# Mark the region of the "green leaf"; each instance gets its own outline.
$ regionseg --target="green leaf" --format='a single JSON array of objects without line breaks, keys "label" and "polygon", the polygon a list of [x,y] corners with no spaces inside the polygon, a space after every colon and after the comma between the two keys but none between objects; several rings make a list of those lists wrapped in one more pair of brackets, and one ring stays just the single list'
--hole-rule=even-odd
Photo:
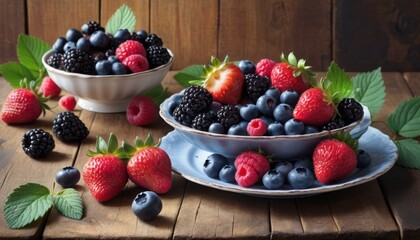
[{"label": "green leaf", "polygon": [[398,156],[397,165],[399,165],[403,167],[411,168],[420,169],[420,159],[417,157],[420,156],[420,145],[418,141],[411,139],[406,139],[402,140],[394,141],[398,149]]},{"label": "green leaf", "polygon": [[21,80],[25,79],[25,78],[29,80],[34,80],[35,78],[30,70],[22,64],[14,62],[8,62],[10,63],[5,63],[1,65],[0,66],[0,72],[3,76],[6,81],[8,81],[13,88],[19,88]]},{"label": "green leaf", "polygon": [[9,227],[10,228],[21,228],[45,215],[45,214],[53,205],[54,198],[50,194],[49,189],[42,185],[34,183],[27,183],[29,184],[22,185],[15,189],[13,191],[7,198],[4,207],[4,216]]},{"label": "green leaf", "polygon": [[343,98],[349,97],[351,93],[353,88],[352,84],[353,84],[350,78],[335,62],[331,62],[324,82],[324,86],[328,93],[332,96],[334,104],[338,104]]},{"label": "green leaf", "polygon": [[150,97],[157,105],[160,105],[169,95],[169,94],[166,88],[164,88],[161,84],[149,90],[142,94],[142,96]]},{"label": "green leaf", "polygon": [[415,97],[402,103],[397,107],[395,111],[391,113],[387,120],[388,126],[395,132],[402,136],[407,137],[415,137],[420,136],[420,97]]},{"label": "green leaf", "polygon": [[192,65],[183,69],[174,75],[174,79],[183,87],[187,87],[191,85],[190,81],[197,81],[197,80],[202,82],[204,80],[203,75],[204,69],[204,65]]},{"label": "green leaf", "polygon": [[54,203],[58,211],[62,213],[65,216],[69,218],[80,220],[82,218],[83,214],[83,208],[82,199],[76,190],[72,188],[67,188],[61,191],[55,196]]},{"label": "green leaf", "polygon": [[371,114],[372,118],[380,111],[385,101],[385,90],[384,81],[381,72],[381,68],[378,68],[372,71],[364,73],[360,73],[356,75],[352,78],[353,86],[353,90],[350,96],[354,98],[363,105],[367,106]]},{"label": "green leaf", "polygon": [[17,53],[18,58],[21,64],[28,68],[32,73],[32,75],[38,78],[42,78],[45,72],[45,69],[42,63],[42,57],[47,51],[52,48],[45,42],[37,38],[26,35],[21,34],[18,38]]},{"label": "green leaf", "polygon": [[108,152],[111,153],[112,153],[118,149],[118,140],[114,134],[112,133],[111,132],[108,140]]},{"label": "green leaf", "polygon": [[120,29],[126,29],[131,32],[134,31],[136,22],[136,18],[133,11],[125,4],[123,4],[112,16],[107,23],[106,27],[106,31],[112,34],[114,34]]}]

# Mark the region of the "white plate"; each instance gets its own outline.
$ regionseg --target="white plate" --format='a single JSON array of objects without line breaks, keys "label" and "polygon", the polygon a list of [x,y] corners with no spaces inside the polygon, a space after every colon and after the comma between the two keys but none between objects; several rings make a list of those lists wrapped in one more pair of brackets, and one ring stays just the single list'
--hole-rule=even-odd
[{"label": "white plate", "polygon": [[294,189],[286,188],[278,190],[267,190],[262,185],[258,185],[247,188],[231,183],[226,183],[218,179],[211,178],[204,174],[203,170],[203,164],[207,156],[213,153],[198,149],[185,140],[175,131],[168,133],[162,140],[160,147],[168,153],[171,159],[173,171],[177,172],[186,179],[205,186],[221,190],[262,197],[288,198],[297,197],[301,197],[338,190],[358,185],[375,179],[389,170],[395,163],[397,159],[397,148],[390,138],[375,128],[369,127],[365,134],[363,134],[359,140],[359,149],[363,149],[369,153],[372,159],[371,163],[367,168],[360,170],[356,170],[349,176],[334,184],[324,185],[317,183],[311,188],[305,189]]}]

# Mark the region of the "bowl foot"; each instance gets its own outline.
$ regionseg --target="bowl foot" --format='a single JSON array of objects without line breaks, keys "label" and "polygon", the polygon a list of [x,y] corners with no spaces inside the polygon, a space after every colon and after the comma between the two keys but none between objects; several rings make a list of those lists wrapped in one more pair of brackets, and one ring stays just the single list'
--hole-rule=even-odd
[{"label": "bowl foot", "polygon": [[121,100],[103,101],[88,100],[88,99],[79,98],[78,103],[79,106],[84,109],[92,112],[107,113],[111,113],[126,112],[126,109],[130,100],[130,99]]}]

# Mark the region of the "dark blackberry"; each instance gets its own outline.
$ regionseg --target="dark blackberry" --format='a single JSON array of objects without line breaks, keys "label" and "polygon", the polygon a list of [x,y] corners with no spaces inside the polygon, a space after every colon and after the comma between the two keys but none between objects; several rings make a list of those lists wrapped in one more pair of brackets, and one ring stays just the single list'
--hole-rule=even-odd
[{"label": "dark blackberry", "polygon": [[232,126],[238,124],[241,120],[240,114],[238,108],[232,105],[223,105],[219,111],[217,111],[217,121],[221,124],[222,124],[225,129],[229,129]]},{"label": "dark blackberry", "polygon": [[53,138],[51,134],[47,132],[42,129],[36,128],[38,129],[32,129],[26,132],[23,137],[22,140],[22,146],[25,153],[29,156],[33,158],[41,158],[45,156],[52,151],[55,147],[55,143]]},{"label": "dark blackberry", "polygon": [[176,121],[182,125],[189,127],[190,127],[193,119],[193,116],[190,115],[186,113],[180,105],[178,105],[175,109],[173,113],[174,114],[172,114]]},{"label": "dark blackberry", "polygon": [[54,119],[53,123],[52,130],[56,137],[63,141],[70,142],[75,141],[79,142],[85,139],[89,135],[89,131],[86,127],[84,123],[80,120],[78,116],[74,115],[74,113],[66,111],[61,113]]},{"label": "dark blackberry", "polygon": [[87,74],[94,74],[95,72],[95,63],[93,58],[86,52],[76,49],[72,49],[68,51],[63,55],[62,60],[63,70],[69,72]]},{"label": "dark blackberry", "polygon": [[341,118],[339,117],[335,117],[335,118],[323,126],[322,125],[321,131],[327,130],[328,131],[335,129],[341,128],[346,126],[346,122]]},{"label": "dark blackberry", "polygon": [[179,105],[185,113],[189,115],[194,117],[200,113],[207,112],[210,108],[213,101],[213,98],[211,94],[208,90],[201,86],[194,85],[189,87],[185,90],[183,95],[181,99],[180,105]]},{"label": "dark blackberry", "polygon": [[144,41],[144,46],[146,49],[150,47],[151,46],[161,46],[159,47],[163,46],[163,42],[161,38],[160,38],[155,34],[152,34],[148,35]]},{"label": "dark blackberry", "polygon": [[55,53],[51,55],[47,60],[47,64],[52,67],[57,69],[61,69],[60,68],[62,61],[62,54],[58,53]]},{"label": "dark blackberry", "polygon": [[165,64],[169,62],[171,57],[167,49],[160,46],[149,46],[151,47],[147,48],[147,59],[149,63],[151,69]]},{"label": "dark blackberry", "polygon": [[340,101],[340,102],[337,107],[339,115],[340,115],[347,124],[360,120],[363,116],[363,114],[364,114],[362,105],[359,103],[353,98],[345,98]]},{"label": "dark blackberry", "polygon": [[100,61],[103,60],[107,60],[107,58],[106,53],[100,52],[99,52],[94,55],[93,56],[94,62],[95,64]]},{"label": "dark blackberry", "polygon": [[196,116],[192,121],[191,127],[198,130],[204,131],[208,131],[209,128],[212,123],[215,122],[214,119],[214,115],[209,112],[205,112],[207,113],[201,113]]},{"label": "dark blackberry", "polygon": [[269,78],[267,77],[256,74],[246,74],[244,80],[244,90],[245,96],[247,96],[255,103],[260,96],[264,95],[267,90],[271,87],[271,82]]},{"label": "dark blackberry", "polygon": [[98,22],[94,21],[88,21],[88,22],[84,24],[81,26],[81,30],[83,34],[90,35],[96,31],[100,30],[101,31],[105,31],[105,30]]}]

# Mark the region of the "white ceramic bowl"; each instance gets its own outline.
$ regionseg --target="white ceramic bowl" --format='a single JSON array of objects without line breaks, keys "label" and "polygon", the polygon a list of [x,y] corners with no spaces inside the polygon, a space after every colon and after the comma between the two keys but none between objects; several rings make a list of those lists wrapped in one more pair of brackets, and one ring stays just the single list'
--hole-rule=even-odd
[{"label": "white ceramic bowl", "polygon": [[[364,106],[364,117],[358,122],[353,123],[343,128],[311,134],[287,136],[289,135],[273,136],[240,136],[220,134],[206,132],[187,127],[182,125],[175,120],[169,111],[169,103],[176,94],[162,102],[160,109],[160,115],[168,124],[174,128],[176,132],[195,147],[208,152],[221,154],[227,157],[235,157],[242,152],[248,150],[257,150],[260,148],[267,154],[272,156],[275,160],[291,160],[311,155],[316,145],[331,134],[335,134],[341,131],[349,132],[353,137],[360,137],[369,128],[371,121],[368,109]],[[351,132],[355,130],[358,132]]]},{"label": "white ceramic bowl", "polygon": [[90,111],[108,113],[125,112],[129,101],[134,97],[160,84],[169,70],[173,62],[173,53],[168,49],[169,52],[172,57],[168,63],[159,67],[142,72],[123,75],[105,75],[107,76],[81,74],[66,72],[49,66],[46,62],[48,58],[54,52],[51,50],[44,54],[42,61],[49,75],[58,86],[68,93],[78,97],[78,105],[82,108]]}]

